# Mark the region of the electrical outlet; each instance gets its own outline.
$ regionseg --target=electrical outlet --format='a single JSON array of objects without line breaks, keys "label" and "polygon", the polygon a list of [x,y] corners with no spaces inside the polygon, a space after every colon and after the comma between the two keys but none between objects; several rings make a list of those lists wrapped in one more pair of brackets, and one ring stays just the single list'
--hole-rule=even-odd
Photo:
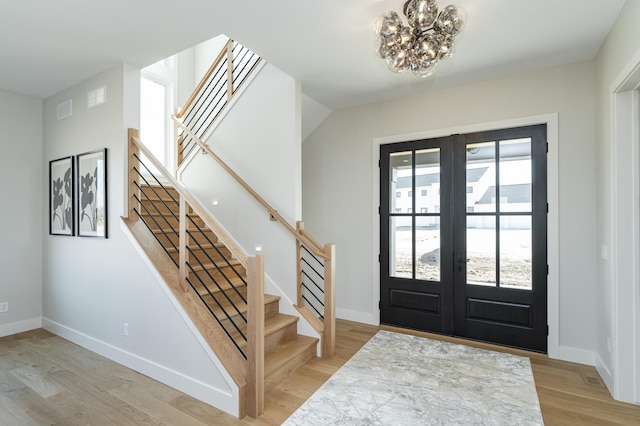
[{"label": "electrical outlet", "polygon": [[129,324],[125,322],[123,326],[123,335],[128,337],[129,335]]},{"label": "electrical outlet", "polygon": [[1,303],[0,304],[0,313],[8,312],[9,306],[8,307],[8,302],[3,302]]}]

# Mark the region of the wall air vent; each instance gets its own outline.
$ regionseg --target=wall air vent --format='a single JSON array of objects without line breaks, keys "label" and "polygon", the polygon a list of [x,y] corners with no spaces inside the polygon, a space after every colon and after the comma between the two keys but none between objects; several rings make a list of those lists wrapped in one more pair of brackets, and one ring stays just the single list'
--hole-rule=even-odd
[{"label": "wall air vent", "polygon": [[68,100],[63,102],[57,105],[57,120],[61,120],[69,117],[72,116],[72,100],[70,99]]},{"label": "wall air vent", "polygon": [[91,90],[87,92],[87,108],[93,108],[100,105],[106,103],[106,84],[95,89]]}]

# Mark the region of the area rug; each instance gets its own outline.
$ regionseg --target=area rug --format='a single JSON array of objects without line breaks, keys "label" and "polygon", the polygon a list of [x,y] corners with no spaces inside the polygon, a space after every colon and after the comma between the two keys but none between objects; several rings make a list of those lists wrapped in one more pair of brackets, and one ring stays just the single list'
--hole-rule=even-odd
[{"label": "area rug", "polygon": [[522,357],[435,340],[385,331],[380,331],[284,422],[286,426],[364,425],[543,425],[541,413],[529,359]]}]

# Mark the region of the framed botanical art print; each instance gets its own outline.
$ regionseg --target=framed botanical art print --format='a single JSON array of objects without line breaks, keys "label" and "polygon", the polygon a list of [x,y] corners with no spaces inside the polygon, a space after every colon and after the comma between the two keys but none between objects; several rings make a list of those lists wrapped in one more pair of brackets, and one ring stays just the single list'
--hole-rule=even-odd
[{"label": "framed botanical art print", "polygon": [[49,161],[49,193],[50,197],[49,208],[49,233],[52,235],[61,235],[74,236],[74,187],[73,183],[74,175],[74,168],[73,155],[55,160]]},{"label": "framed botanical art print", "polygon": [[98,150],[77,155],[76,160],[76,166],[77,176],[76,180],[77,190],[76,211],[78,236],[85,237],[96,237],[107,238],[107,148]]}]

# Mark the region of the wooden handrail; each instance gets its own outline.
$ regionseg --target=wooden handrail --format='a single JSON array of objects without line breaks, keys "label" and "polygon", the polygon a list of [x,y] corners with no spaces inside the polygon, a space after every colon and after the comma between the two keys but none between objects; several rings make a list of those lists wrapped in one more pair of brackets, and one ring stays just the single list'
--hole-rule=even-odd
[{"label": "wooden handrail", "polygon": [[296,239],[301,241],[313,254],[323,259],[327,260],[323,246],[308,237],[307,233],[300,233],[291,225],[267,202],[247,183],[230,167],[199,138],[185,126],[174,116],[173,118],[175,123],[192,137],[208,155],[209,155],[229,174],[258,202],[261,204],[274,219],[282,224]]},{"label": "wooden handrail", "polygon": [[163,164],[159,162],[149,150],[140,141],[137,136],[130,136],[135,147],[146,156],[153,165],[159,170],[161,174],[168,182],[171,185],[179,191],[193,211],[201,217],[207,227],[214,231],[222,242],[240,262],[243,266],[247,267],[247,256],[227,235],[218,224],[210,219],[210,214],[194,196],[167,171]]},{"label": "wooden handrail", "polygon": [[224,59],[234,42],[232,39],[229,39],[221,51],[218,56],[202,79],[190,97],[187,101],[184,106],[175,116],[178,118],[183,118],[184,116],[191,107],[193,103],[198,96],[200,92],[207,82],[222,60]]}]

